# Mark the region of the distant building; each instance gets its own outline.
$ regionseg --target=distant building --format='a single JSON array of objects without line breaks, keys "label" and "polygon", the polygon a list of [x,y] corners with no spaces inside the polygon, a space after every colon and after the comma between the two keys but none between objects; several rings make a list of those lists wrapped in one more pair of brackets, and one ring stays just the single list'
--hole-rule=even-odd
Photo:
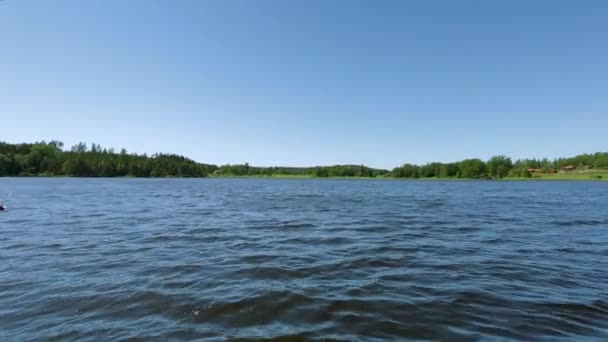
[{"label": "distant building", "polygon": [[564,166],[563,169],[566,172],[570,172],[575,170],[576,168],[575,166],[571,165],[566,165],[568,166]]},{"label": "distant building", "polygon": [[540,173],[541,171],[541,169],[539,168],[529,168],[527,171],[530,173]]}]

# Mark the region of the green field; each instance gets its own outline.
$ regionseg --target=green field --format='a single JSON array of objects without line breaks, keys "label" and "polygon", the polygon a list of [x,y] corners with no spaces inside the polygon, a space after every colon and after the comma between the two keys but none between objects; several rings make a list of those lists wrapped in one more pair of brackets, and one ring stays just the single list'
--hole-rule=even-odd
[{"label": "green field", "polygon": [[566,172],[547,174],[534,174],[528,179],[536,180],[534,179],[543,180],[608,180],[608,170],[598,170],[590,169],[592,170],[580,171]]}]

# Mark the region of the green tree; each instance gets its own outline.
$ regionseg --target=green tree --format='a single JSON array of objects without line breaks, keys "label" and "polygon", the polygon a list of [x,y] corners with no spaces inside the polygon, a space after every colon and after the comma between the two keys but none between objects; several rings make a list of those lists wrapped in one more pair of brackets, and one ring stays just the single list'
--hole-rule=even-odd
[{"label": "green tree", "polygon": [[501,156],[495,156],[490,159],[487,163],[487,170],[488,174],[492,177],[498,178],[502,178],[508,175],[509,171],[513,168],[512,160],[505,156],[499,155]]},{"label": "green tree", "polygon": [[80,143],[72,147],[71,152],[83,153],[87,151],[87,147],[86,143],[82,142],[80,142]]},{"label": "green tree", "polygon": [[411,164],[405,164],[400,167],[394,169],[391,173],[392,177],[403,178],[418,178],[420,174],[418,168],[418,166]]},{"label": "green tree", "polygon": [[2,154],[0,154],[0,176],[6,176],[10,175],[10,168],[11,160],[9,156]]},{"label": "green tree", "polygon": [[459,163],[460,173],[459,174],[460,178],[480,178],[486,176],[486,166],[484,162],[479,159],[465,159]]},{"label": "green tree", "polygon": [[594,161],[593,167],[599,169],[608,169],[608,153],[597,153]]},{"label": "green tree", "polygon": [[436,177],[438,174],[437,166],[436,163],[430,163],[420,167],[420,171],[419,173],[421,177],[426,177],[424,178],[432,177]]}]

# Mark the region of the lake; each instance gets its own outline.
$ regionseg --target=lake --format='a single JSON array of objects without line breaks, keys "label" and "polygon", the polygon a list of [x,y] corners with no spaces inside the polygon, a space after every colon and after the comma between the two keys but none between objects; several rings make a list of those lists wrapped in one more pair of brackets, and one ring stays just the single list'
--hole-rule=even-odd
[{"label": "lake", "polygon": [[54,340],[110,341],[134,339],[143,341],[222,340],[331,341],[452,340],[553,340],[602,341],[608,339],[608,182],[524,181],[412,181],[293,179],[124,179],[0,178],[0,196],[8,201],[9,211],[0,212],[0,341]]}]

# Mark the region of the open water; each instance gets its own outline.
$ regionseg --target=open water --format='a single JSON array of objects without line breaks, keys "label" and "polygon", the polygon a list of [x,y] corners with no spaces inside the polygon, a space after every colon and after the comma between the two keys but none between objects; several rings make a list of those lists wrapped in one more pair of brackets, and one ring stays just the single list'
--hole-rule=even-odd
[{"label": "open water", "polygon": [[0,212],[0,341],[60,340],[64,341],[191,341],[255,340],[288,341],[496,340],[608,340],[608,182],[526,181],[420,181],[244,179],[124,179],[0,178],[0,196],[8,201],[9,211]]}]

